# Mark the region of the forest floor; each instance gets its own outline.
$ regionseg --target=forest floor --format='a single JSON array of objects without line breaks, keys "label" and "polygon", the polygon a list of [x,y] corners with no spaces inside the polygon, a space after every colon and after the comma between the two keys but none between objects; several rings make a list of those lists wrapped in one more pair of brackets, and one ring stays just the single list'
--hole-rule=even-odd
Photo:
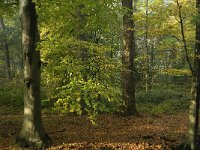
[{"label": "forest floor", "polygon": [[[186,132],[187,124],[188,120],[188,116],[187,112],[182,112],[175,115],[152,115],[144,114],[140,117],[125,117],[118,115],[113,115],[105,114],[99,115],[97,121],[97,125],[92,125],[86,116],[67,115],[57,114],[53,114],[47,113],[43,114],[43,120],[45,128],[48,134],[53,140],[53,144],[48,150],[114,150],[141,150],[145,149],[152,150],[158,150],[163,149],[165,150],[172,149],[178,145]],[[0,108],[0,150],[19,150],[15,144],[15,139],[19,133],[21,127],[23,116],[20,112],[17,113],[10,108]]]}]

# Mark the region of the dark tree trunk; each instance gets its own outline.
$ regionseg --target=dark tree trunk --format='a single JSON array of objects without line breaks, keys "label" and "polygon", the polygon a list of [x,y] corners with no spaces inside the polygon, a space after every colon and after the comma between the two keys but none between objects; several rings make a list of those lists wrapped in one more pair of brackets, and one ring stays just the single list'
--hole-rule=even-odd
[{"label": "dark tree trunk", "polygon": [[41,111],[40,88],[40,52],[35,50],[36,46],[36,42],[38,41],[39,35],[37,27],[37,22],[36,15],[35,4],[30,1],[32,0],[21,0],[20,2],[20,6],[21,10],[20,12],[22,31],[22,41],[24,56],[24,112],[24,117],[21,131],[17,141],[18,144],[23,147],[37,147],[37,149],[45,149],[46,146],[49,139],[47,135],[43,126],[41,115]]},{"label": "dark tree trunk", "polygon": [[[200,21],[199,18],[196,22],[196,37],[195,54],[194,66],[193,79],[193,89],[192,94],[195,106],[194,111],[194,116],[191,120],[191,122],[192,128],[189,130],[193,129],[193,134],[191,134],[191,139],[190,137],[191,146],[192,144],[194,145],[194,149],[196,150],[200,148],[200,145],[199,148],[197,142],[198,138],[198,134],[199,118],[199,109],[200,91]],[[200,0],[196,0],[196,5],[198,12],[198,16],[200,16]],[[193,120],[194,118],[194,123],[193,125]],[[188,132],[191,133],[191,131]]]},{"label": "dark tree trunk", "polygon": [[123,39],[123,45],[122,64],[123,65],[122,72],[122,81],[123,95],[123,99],[125,103],[125,114],[128,115],[138,115],[137,108],[136,110],[135,95],[135,67],[134,63],[135,51],[135,44],[134,31],[133,12],[133,4],[132,0],[121,0],[122,5],[127,11],[125,15],[124,13],[123,20],[123,26],[124,30]]},{"label": "dark tree trunk", "polygon": [[185,60],[186,60],[189,66],[189,68],[193,75],[193,69],[192,64],[190,60],[190,58],[188,52],[188,48],[187,43],[185,38],[184,25],[184,21],[182,16],[181,7],[182,7],[179,2],[179,0],[176,0],[176,1],[178,8],[178,13],[180,21],[179,20],[180,25],[182,40],[185,53],[185,57],[183,62],[185,65]]},{"label": "dark tree trunk", "polygon": [[[6,77],[7,81],[10,81],[11,79],[11,73],[10,64],[9,51],[7,41],[5,37],[3,37],[1,43],[2,43],[4,58],[5,69]],[[4,33],[5,29],[4,26],[4,22],[2,18],[0,18],[0,31],[1,29]],[[3,36],[5,36],[4,34]]]},{"label": "dark tree trunk", "polygon": [[[83,32],[85,24],[85,18],[86,16],[82,11],[84,8],[85,7],[84,4],[80,4],[77,8],[77,12],[78,20],[79,22],[77,24],[78,26],[76,30],[77,30],[76,33],[77,31],[76,35],[79,40],[83,41],[87,41],[88,38],[86,33],[84,32],[86,31]],[[87,74],[89,74],[88,70],[86,69],[88,65],[88,50],[87,48],[83,48],[81,45],[80,48],[78,50],[78,55],[80,58],[82,62],[83,68],[81,71],[82,73],[84,82],[87,82],[88,80]],[[87,109],[87,105],[84,98],[84,92],[82,89],[81,94],[81,98],[80,102],[82,113],[83,115],[87,114],[86,107]]]}]

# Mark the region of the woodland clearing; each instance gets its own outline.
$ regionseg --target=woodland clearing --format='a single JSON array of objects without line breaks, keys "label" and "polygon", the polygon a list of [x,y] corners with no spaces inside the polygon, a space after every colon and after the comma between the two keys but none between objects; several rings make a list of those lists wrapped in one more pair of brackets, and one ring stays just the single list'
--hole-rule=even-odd
[{"label": "woodland clearing", "polygon": [[[47,149],[51,150],[96,150],[133,150],[131,149],[137,150],[148,149],[152,150],[159,149],[173,149],[180,143],[183,138],[187,128],[188,116],[187,112],[182,112],[175,115],[152,115],[144,114],[140,117],[125,117],[118,115],[102,114],[97,117],[96,125],[92,125],[89,120],[86,116],[68,115],[59,114],[43,113],[43,119],[44,125],[48,134],[53,140],[53,145]],[[23,117],[22,113],[11,113],[3,108],[5,110],[0,112],[0,149],[5,150],[18,150],[15,144],[15,139],[19,133]]]}]

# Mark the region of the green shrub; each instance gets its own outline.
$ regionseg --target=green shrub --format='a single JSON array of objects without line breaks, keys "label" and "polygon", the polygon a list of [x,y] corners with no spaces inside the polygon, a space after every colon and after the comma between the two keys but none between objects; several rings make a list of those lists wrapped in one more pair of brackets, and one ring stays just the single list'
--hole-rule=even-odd
[{"label": "green shrub", "polygon": [[[121,94],[122,96],[120,79],[121,73],[121,65],[117,58],[111,58],[108,54],[112,49],[106,46],[97,45],[93,43],[86,42],[71,38],[66,37],[61,39],[66,42],[63,42],[56,46],[49,41],[45,41],[40,45],[44,52],[41,57],[47,64],[42,73],[42,83],[49,89],[47,94],[49,99],[55,101],[55,109],[63,113],[68,113],[87,114],[93,119],[98,113],[105,112],[113,112],[120,111],[121,106],[123,103],[121,98]],[[81,48],[87,50],[87,59],[82,59],[78,54]],[[43,45],[48,45],[51,50],[44,49]]]},{"label": "green shrub", "polygon": [[178,112],[178,111],[182,111],[190,109],[189,108],[189,100],[178,100],[170,99],[172,100],[168,100],[158,104],[149,103],[143,104],[142,103],[138,104],[137,105],[139,112],[151,114],[163,114],[161,113],[170,114],[174,114]]},{"label": "green shrub", "polygon": [[173,114],[177,112],[178,111],[187,110],[189,107],[189,100],[191,99],[191,95],[189,91],[189,90],[183,88],[179,86],[179,87],[172,84],[171,85],[167,85],[159,86],[156,87],[152,90],[148,92],[142,91],[137,92],[136,95],[137,105],[139,112],[145,113],[156,114],[166,113],[167,114]]},{"label": "green shrub", "polygon": [[[13,82],[6,84],[1,85],[0,88],[0,106],[5,107],[3,108],[12,107],[18,108],[22,110],[23,105],[24,101],[24,87],[22,82],[18,83],[13,81]],[[46,93],[45,95],[46,91],[45,92],[44,88],[41,88],[41,100],[42,98],[41,104],[43,109],[48,110],[46,109],[50,110],[53,107],[54,103],[48,100]]]},{"label": "green shrub", "polygon": [[189,92],[185,90],[180,91],[182,90],[180,90],[167,88],[165,89],[162,88],[158,89],[154,89],[148,92],[142,91],[137,92],[136,94],[136,98],[138,103],[150,103],[157,104],[162,103],[166,101],[171,99],[178,100],[186,100],[191,99],[191,96]]},{"label": "green shrub", "polygon": [[139,104],[140,103],[156,103],[154,104],[159,103],[163,101],[164,101],[164,97],[162,96],[161,91],[155,90],[153,90],[148,92],[142,91],[141,91],[137,93],[136,94],[136,98]]},{"label": "green shrub", "polygon": [[10,82],[12,83],[1,85],[0,90],[0,105],[3,106],[11,106],[16,107],[23,106],[23,85],[20,83]]}]

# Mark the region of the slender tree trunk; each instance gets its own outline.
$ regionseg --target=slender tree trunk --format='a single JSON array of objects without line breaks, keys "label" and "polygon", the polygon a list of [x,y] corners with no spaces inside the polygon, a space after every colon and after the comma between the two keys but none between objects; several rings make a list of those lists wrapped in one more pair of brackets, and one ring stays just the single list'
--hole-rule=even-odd
[{"label": "slender tree trunk", "polygon": [[135,67],[134,63],[135,53],[135,44],[134,31],[133,12],[133,4],[132,0],[121,0],[122,5],[127,11],[125,15],[124,13],[123,20],[123,26],[124,30],[123,41],[123,45],[122,64],[123,65],[122,72],[122,83],[123,93],[123,97],[125,104],[126,108],[125,109],[125,114],[128,115],[138,115],[137,108],[136,110],[135,93]]},{"label": "slender tree trunk", "polygon": [[150,82],[150,78],[149,73],[150,75],[150,71],[149,66],[150,68],[149,61],[149,54],[148,39],[148,5],[149,1],[147,0],[146,1],[146,9],[145,16],[146,14],[145,19],[145,36],[144,40],[145,38],[144,43],[145,41],[146,56],[145,61],[146,59],[146,66],[145,64],[146,68],[145,79],[146,80],[145,83],[145,91],[148,92],[149,90]]},{"label": "slender tree trunk", "polygon": [[[196,22],[196,38],[195,51],[195,55],[193,71],[193,77],[192,94],[192,98],[190,110],[189,121],[190,121],[188,129],[188,139],[186,139],[186,142],[182,143],[178,148],[178,149],[183,150],[199,150],[200,148],[199,144],[198,143],[200,142],[198,136],[199,116],[199,109],[200,91],[200,22],[199,18]],[[200,16],[200,0],[196,0],[196,5],[198,12],[198,16]]]},{"label": "slender tree trunk", "polygon": [[[85,18],[86,16],[83,12],[82,14],[82,9],[85,7],[84,4],[80,4],[77,9],[77,14],[79,22],[76,24],[78,24],[78,28],[75,30],[77,30],[76,35],[79,40],[83,41],[87,41],[87,34],[84,32],[83,32],[85,24]],[[78,52],[79,53],[78,55],[80,56],[82,63],[83,67],[82,72],[84,82],[87,82],[88,80],[87,74],[89,74],[89,73],[86,68],[87,68],[88,64],[88,49],[84,48],[81,45]],[[87,105],[84,98],[84,90],[82,90],[81,93],[81,98],[80,102],[82,113],[82,114],[86,114],[87,113],[86,110]]]},{"label": "slender tree trunk", "polygon": [[39,35],[37,27],[37,23],[35,5],[31,0],[21,0],[20,3],[20,12],[22,31],[22,41],[24,56],[24,112],[24,117],[21,131],[17,141],[18,144],[23,147],[37,147],[37,149],[45,149],[46,146],[49,139],[47,135],[43,126],[41,115],[41,111],[40,88],[40,52],[35,50],[36,46],[36,43],[39,39]]},{"label": "slender tree trunk", "polygon": [[184,61],[185,63],[185,58],[189,66],[190,71],[193,73],[193,69],[192,64],[190,60],[190,56],[189,58],[187,43],[185,37],[184,27],[184,23],[183,20],[184,22],[182,15],[181,8],[181,4],[180,6],[179,0],[176,0],[176,1],[178,8],[179,19],[180,21],[179,20],[180,26],[182,39],[184,51],[185,51],[185,56]]},{"label": "slender tree trunk", "polygon": [[[11,79],[11,71],[10,64],[9,51],[7,41],[5,37],[4,36],[1,42],[2,42],[3,51],[4,53],[3,52],[4,56],[5,70],[7,82],[8,81],[12,80]],[[0,18],[0,31],[1,29],[4,33],[5,29],[4,26],[4,22],[2,18]]]}]

